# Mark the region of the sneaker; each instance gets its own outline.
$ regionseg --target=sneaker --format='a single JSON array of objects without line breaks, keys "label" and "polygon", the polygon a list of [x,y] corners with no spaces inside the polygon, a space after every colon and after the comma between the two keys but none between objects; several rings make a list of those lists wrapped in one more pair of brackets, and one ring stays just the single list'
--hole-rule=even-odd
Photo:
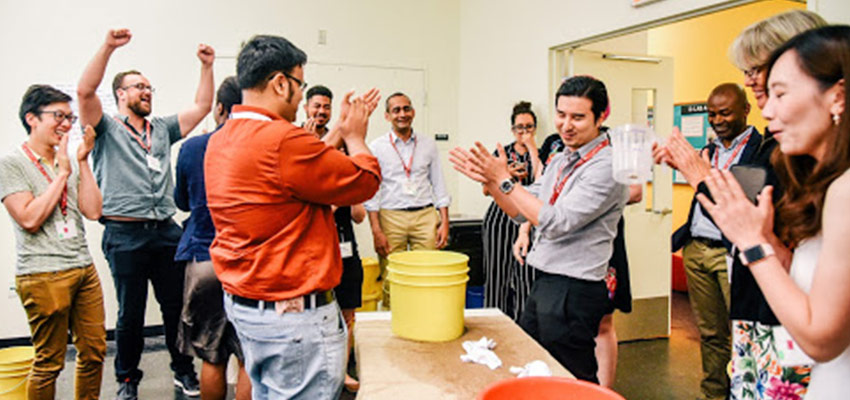
[{"label": "sneaker", "polygon": [[181,389],[184,395],[192,397],[196,397],[200,396],[199,382],[194,372],[190,372],[182,374],[176,374],[174,377],[174,382],[175,386]]},{"label": "sneaker", "polygon": [[138,382],[130,380],[129,378],[121,382],[119,382],[119,386],[116,397],[116,400],[138,400]]}]

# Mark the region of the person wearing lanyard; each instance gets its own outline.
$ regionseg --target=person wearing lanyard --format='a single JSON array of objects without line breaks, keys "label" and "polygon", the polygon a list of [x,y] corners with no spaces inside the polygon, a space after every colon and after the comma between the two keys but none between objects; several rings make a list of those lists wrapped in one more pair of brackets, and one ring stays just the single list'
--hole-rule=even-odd
[{"label": "person wearing lanyard", "polygon": [[[708,399],[723,398],[727,395],[729,386],[726,368],[731,356],[731,335],[729,315],[730,301],[730,282],[726,259],[727,249],[723,242],[721,233],[697,202],[694,196],[686,223],[676,230],[672,239],[672,251],[681,249],[686,273],[689,298],[700,333],[700,337],[703,377],[701,384],[701,393]],[[735,83],[725,83],[713,88],[707,101],[709,123],[717,135],[716,139],[703,148],[704,156],[708,158],[711,168],[727,170],[734,165],[750,163],[761,145],[762,137],[753,126],[747,126],[747,118],[750,108],[743,89]]]},{"label": "person wearing lanyard", "polygon": [[[370,143],[370,149],[379,161],[383,178],[380,189],[376,195],[364,204],[369,216],[375,250],[379,255],[382,279],[384,283],[382,309],[390,308],[389,287],[386,281],[387,255],[399,251],[426,249],[441,249],[447,245],[449,228],[448,209],[451,199],[446,189],[435,142],[428,137],[414,132],[412,125],[415,111],[408,96],[397,92],[387,97],[385,118],[392,124],[391,132],[379,136]],[[439,221],[435,209],[439,210]]]},{"label": "person wearing lanyard", "polygon": [[538,180],[526,189],[511,180],[504,151],[500,151],[498,158],[492,155],[479,143],[469,151],[457,148],[450,152],[450,159],[456,169],[468,177],[483,184],[500,207],[519,222],[527,220],[537,227],[534,244],[526,259],[528,265],[538,270],[538,275],[519,321],[522,328],[545,348],[578,379],[598,382],[594,340],[609,303],[605,281],[619,220],[628,197],[628,187],[612,179],[612,153],[607,135],[601,133],[602,115],[608,104],[607,90],[602,82],[586,75],[566,79],[556,93],[555,124],[566,147],[565,152],[556,155]]},{"label": "person wearing lanyard", "polygon": [[[75,399],[97,399],[100,392],[103,362],[106,350],[103,297],[99,278],[86,243],[83,217],[94,221],[101,216],[102,198],[88,163],[88,156],[94,145],[94,130],[88,125],[73,162],[68,158],[67,150],[70,128],[77,118],[72,112],[69,95],[47,85],[32,85],[27,90],[20,107],[20,118],[29,136],[27,141],[0,159],[0,195],[15,227],[17,256],[15,287],[28,318],[36,355],[27,384],[28,399],[54,399],[55,383],[65,363],[65,353],[69,330],[77,351],[75,384],[76,392]],[[70,394],[58,397],[69,398]]]},{"label": "person wearing lanyard", "polygon": [[211,111],[214,92],[212,64],[215,50],[204,44],[198,45],[197,56],[201,63],[200,80],[194,102],[182,112],[171,116],[147,118],[151,112],[154,89],[142,74],[134,70],[118,73],[111,85],[118,109],[116,116],[105,115],[95,91],[101,82],[112,53],[129,42],[133,34],[127,29],[109,30],[104,42],[84,71],[77,88],[81,122],[95,126],[96,138],[92,155],[95,176],[103,192],[103,216],[100,221],[105,225],[102,243],[103,251],[111,270],[119,307],[115,331],[117,347],[115,367],[119,399],[135,399],[143,372],[138,368],[144,345],[143,328],[149,280],[160,306],[175,384],[187,395],[199,396],[199,388],[191,357],[180,353],[175,344],[182,305],[184,266],[173,260],[182,231],[171,218],[176,211],[173,195],[170,154],[172,145],[187,135]]}]

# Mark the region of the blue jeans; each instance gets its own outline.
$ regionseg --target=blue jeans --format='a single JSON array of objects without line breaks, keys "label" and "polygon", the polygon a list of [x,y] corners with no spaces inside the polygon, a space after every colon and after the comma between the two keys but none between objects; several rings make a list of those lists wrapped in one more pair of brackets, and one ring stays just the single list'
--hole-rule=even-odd
[{"label": "blue jeans", "polygon": [[226,315],[237,331],[245,357],[245,368],[252,382],[252,400],[279,399],[337,399],[341,391],[344,375],[347,331],[336,302],[298,313],[277,314],[275,310],[255,308],[233,303],[231,297],[224,294]]}]

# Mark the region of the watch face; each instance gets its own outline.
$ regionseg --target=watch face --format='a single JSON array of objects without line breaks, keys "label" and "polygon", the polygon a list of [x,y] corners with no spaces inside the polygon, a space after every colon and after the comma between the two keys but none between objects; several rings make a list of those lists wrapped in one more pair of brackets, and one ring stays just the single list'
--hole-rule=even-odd
[{"label": "watch face", "polygon": [[509,180],[504,180],[500,185],[500,190],[504,193],[508,193],[512,190],[513,186],[513,182]]}]

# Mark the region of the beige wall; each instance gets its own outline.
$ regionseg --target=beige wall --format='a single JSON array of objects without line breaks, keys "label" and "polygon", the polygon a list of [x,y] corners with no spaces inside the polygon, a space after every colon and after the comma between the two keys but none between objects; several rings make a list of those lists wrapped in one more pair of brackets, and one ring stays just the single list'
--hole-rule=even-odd
[{"label": "beige wall", "polygon": [[[194,55],[197,44],[202,41],[213,46],[221,57],[235,56],[242,41],[257,33],[284,35],[306,52],[310,61],[416,68],[425,70],[429,118],[418,123],[432,132],[457,132],[457,107],[459,6],[455,0],[406,0],[391,2],[374,0],[342,1],[245,0],[238,2],[226,2],[194,0],[137,2],[79,0],[56,2],[19,2],[3,1],[0,5],[0,51],[4,54],[0,79],[0,154],[12,149],[27,138],[17,116],[20,98],[30,83],[76,83],[83,68],[104,38],[106,30],[113,27],[129,27],[134,35],[132,43],[115,53],[106,74],[108,78],[120,70],[136,68],[144,72],[157,89],[154,108],[156,114],[175,113],[192,101],[198,79],[199,63]],[[8,323],[0,324],[0,338],[28,336],[29,332],[20,302],[8,289],[12,281],[15,249],[11,223],[4,210],[0,215],[0,313]],[[99,224],[91,223],[87,225],[89,245],[102,279],[107,309],[107,327],[113,328],[117,310],[109,269],[100,251],[101,229]],[[151,299],[148,309],[148,324],[159,323],[158,308]],[[317,45],[319,28],[327,30],[327,45]],[[352,82],[349,87],[332,89],[342,92],[352,87],[364,88],[367,82]],[[388,126],[378,111],[372,123]],[[312,84],[310,72],[309,65],[305,70],[305,79]],[[454,187],[455,174],[447,174],[449,184]],[[371,237],[366,250],[371,249]]]}]

